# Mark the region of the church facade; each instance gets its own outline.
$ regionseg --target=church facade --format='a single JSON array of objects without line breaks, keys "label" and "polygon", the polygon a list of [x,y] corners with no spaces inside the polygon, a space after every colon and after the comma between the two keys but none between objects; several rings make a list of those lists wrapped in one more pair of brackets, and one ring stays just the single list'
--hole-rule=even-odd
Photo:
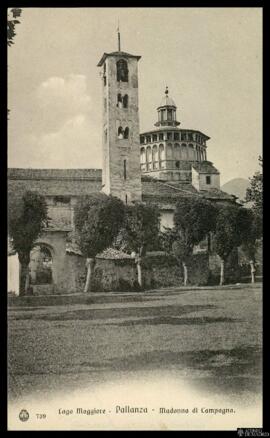
[{"label": "church facade", "polygon": [[181,196],[202,197],[217,203],[236,203],[235,197],[220,191],[219,172],[207,158],[207,142],[210,137],[195,129],[187,129],[179,128],[180,123],[177,119],[176,105],[166,89],[160,105],[157,110],[158,118],[154,129],[140,134],[139,125],[138,88],[138,63],[141,57],[120,51],[120,46],[118,52],[104,53],[97,66],[101,69],[103,109],[102,135],[103,163],[102,169],[24,169],[12,168],[8,169],[8,190],[23,194],[27,190],[37,191],[45,197],[48,207],[49,222],[43,234],[37,242],[31,254],[30,271],[34,293],[58,293],[78,290],[79,277],[83,275],[85,261],[78,250],[68,240],[68,234],[74,229],[73,210],[79,196],[94,193],[100,191],[118,197],[127,204],[139,201],[158,205],[161,215],[161,227],[172,227],[175,204]]}]

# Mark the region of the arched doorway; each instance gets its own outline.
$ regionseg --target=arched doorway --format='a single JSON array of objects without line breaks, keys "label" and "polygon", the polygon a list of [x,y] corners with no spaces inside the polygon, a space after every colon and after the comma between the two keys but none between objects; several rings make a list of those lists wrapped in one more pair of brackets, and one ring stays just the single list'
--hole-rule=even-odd
[{"label": "arched doorway", "polygon": [[30,257],[30,262],[29,266],[30,274],[30,284],[35,285],[53,285],[53,258],[52,251],[47,245],[41,244],[37,244],[31,252]]}]

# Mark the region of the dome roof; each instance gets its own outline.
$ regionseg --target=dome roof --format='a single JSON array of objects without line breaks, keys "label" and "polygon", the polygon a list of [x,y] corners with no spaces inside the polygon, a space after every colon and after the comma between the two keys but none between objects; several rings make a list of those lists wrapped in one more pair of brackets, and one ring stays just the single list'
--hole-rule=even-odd
[{"label": "dome roof", "polygon": [[173,99],[168,96],[169,90],[168,92],[168,87],[166,87],[165,94],[162,99],[160,103],[159,107],[168,106],[172,106],[176,107],[176,105]]}]

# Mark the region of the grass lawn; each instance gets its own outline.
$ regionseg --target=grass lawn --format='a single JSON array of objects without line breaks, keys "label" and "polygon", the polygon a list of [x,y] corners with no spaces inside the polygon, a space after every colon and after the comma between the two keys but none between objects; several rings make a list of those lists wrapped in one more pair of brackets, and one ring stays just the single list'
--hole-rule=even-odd
[{"label": "grass lawn", "polygon": [[17,399],[26,395],[48,393],[59,390],[84,388],[89,383],[110,381],[113,376],[138,376],[143,373],[163,372],[169,375],[184,376],[203,390],[215,393],[223,392],[236,397],[244,397],[248,394],[259,394],[261,390],[262,312],[261,288],[259,284],[255,286],[245,285],[236,289],[227,288],[192,290],[173,289],[149,292],[144,294],[111,295],[109,302],[34,307],[14,306],[9,308],[9,400]]}]

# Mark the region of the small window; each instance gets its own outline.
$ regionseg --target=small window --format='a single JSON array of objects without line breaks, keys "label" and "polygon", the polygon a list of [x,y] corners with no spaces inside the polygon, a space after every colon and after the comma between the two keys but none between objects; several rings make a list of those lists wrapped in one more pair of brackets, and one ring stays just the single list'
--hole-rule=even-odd
[{"label": "small window", "polygon": [[128,95],[125,95],[123,98],[123,108],[128,108]]},{"label": "small window", "polygon": [[129,129],[127,126],[124,131],[124,139],[128,139],[129,137]]},{"label": "small window", "polygon": [[173,133],[169,132],[167,134],[167,140],[172,140],[172,134]]},{"label": "small window", "polygon": [[143,144],[144,144],[144,136],[141,136],[140,139],[140,143]]},{"label": "small window", "polygon": [[157,141],[157,135],[155,134],[153,134],[153,142]]},{"label": "small window", "polygon": [[124,131],[122,127],[120,126],[118,129],[118,137],[119,139],[123,139],[124,137]]},{"label": "small window", "polygon": [[163,122],[165,118],[165,110],[161,110],[161,121]]},{"label": "small window", "polygon": [[127,205],[128,201],[128,198],[126,193],[125,198],[125,202]]},{"label": "small window", "polygon": [[188,139],[189,141],[193,141],[193,134],[192,133],[188,133]]},{"label": "small window", "polygon": [[182,133],[181,138],[181,140],[186,141],[187,140],[186,133]]},{"label": "small window", "polygon": [[69,204],[70,202],[70,197],[66,196],[55,196],[54,199],[54,203],[55,205],[60,204]]},{"label": "small window", "polygon": [[160,141],[164,140],[164,134],[162,133],[160,134],[159,135],[159,141]]},{"label": "small window", "polygon": [[126,158],[123,163],[124,165],[124,180],[128,179],[127,178],[127,174],[126,163]]},{"label": "small window", "polygon": [[123,104],[122,100],[122,96],[123,95],[119,94],[117,96],[117,106],[118,108],[122,108]]},{"label": "small window", "polygon": [[180,165],[180,161],[176,161],[175,164],[176,168],[179,169]]},{"label": "small window", "polygon": [[167,116],[169,121],[173,120],[172,119],[172,111],[173,110],[169,109],[167,111]]},{"label": "small window", "polygon": [[117,64],[117,81],[120,82],[128,82],[128,67],[127,63],[124,59],[120,59],[122,60],[117,61],[116,66]]},{"label": "small window", "polygon": [[105,85],[106,87],[106,63],[104,63],[103,72],[104,87]]},{"label": "small window", "polygon": [[147,136],[146,139],[147,143],[151,143],[151,136]]},{"label": "small window", "polygon": [[211,176],[206,176],[206,184],[210,185],[211,183]]},{"label": "small window", "polygon": [[174,140],[178,141],[179,139],[179,133],[174,133]]}]

